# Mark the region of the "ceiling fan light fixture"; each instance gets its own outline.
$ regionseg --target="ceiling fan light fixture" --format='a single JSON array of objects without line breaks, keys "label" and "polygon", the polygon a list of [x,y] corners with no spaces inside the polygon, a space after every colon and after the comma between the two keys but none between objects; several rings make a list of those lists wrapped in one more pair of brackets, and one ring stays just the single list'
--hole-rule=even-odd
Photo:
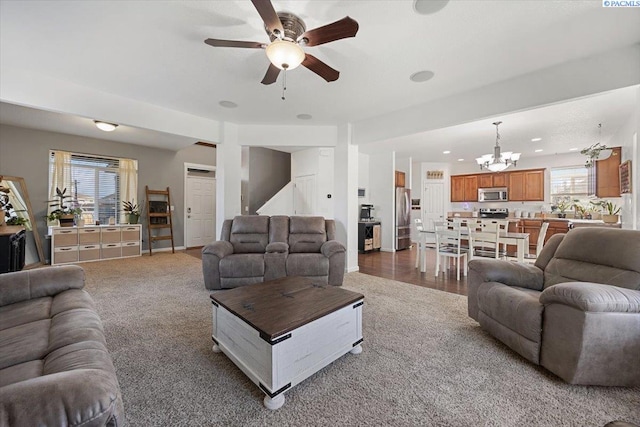
[{"label": "ceiling fan light fixture", "polygon": [[95,124],[97,128],[103,131],[108,132],[114,131],[118,126],[117,124],[114,124],[96,120],[94,120],[94,124]]},{"label": "ceiling fan light fixture", "polygon": [[276,67],[282,70],[291,70],[296,68],[305,60],[305,54],[302,48],[297,44],[293,42],[285,40],[274,40],[266,49],[266,54],[271,63]]}]

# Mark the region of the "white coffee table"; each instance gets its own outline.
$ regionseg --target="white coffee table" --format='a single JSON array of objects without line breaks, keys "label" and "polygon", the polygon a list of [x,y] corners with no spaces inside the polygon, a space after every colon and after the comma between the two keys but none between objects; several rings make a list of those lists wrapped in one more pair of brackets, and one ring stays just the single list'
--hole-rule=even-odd
[{"label": "white coffee table", "polygon": [[275,410],[281,407],[285,400],[283,393],[348,352],[359,354],[362,350],[362,317],[363,295],[337,287],[326,285],[318,286],[308,279],[297,277],[288,277],[267,282],[216,292],[211,295],[213,307],[213,352],[223,352],[265,393],[264,404],[268,409]]}]

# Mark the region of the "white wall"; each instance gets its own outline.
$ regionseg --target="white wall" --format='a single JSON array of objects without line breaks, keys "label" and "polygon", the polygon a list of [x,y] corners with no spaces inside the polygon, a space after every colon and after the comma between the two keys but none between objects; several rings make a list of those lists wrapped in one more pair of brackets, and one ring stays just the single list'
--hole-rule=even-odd
[{"label": "white wall", "polygon": [[365,188],[365,197],[358,197],[358,204],[370,204],[370,193],[369,166],[370,160],[368,154],[360,153],[358,155],[358,188]]},{"label": "white wall", "polygon": [[357,193],[359,170],[359,164],[358,147],[351,144],[352,137],[351,126],[347,124],[339,127],[338,136],[338,144],[335,150],[335,163],[334,167],[335,175],[335,200],[334,204],[336,227],[336,239],[346,245],[346,272],[358,271],[358,224],[359,210]]},{"label": "white wall", "polygon": [[369,202],[375,206],[372,215],[381,222],[382,240],[382,251],[395,252],[395,224],[394,217],[395,213],[394,208],[395,189],[394,185],[395,157],[395,153],[389,152],[369,156],[369,163],[370,173],[369,177],[370,193]]}]

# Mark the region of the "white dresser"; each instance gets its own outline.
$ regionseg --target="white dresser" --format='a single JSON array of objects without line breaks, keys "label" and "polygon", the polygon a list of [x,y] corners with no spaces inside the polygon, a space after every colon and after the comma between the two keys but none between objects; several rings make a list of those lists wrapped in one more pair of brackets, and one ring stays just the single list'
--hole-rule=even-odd
[{"label": "white dresser", "polygon": [[141,225],[136,223],[131,225],[109,225],[78,227],[50,227],[51,243],[51,264],[54,265],[128,257],[141,256]]}]

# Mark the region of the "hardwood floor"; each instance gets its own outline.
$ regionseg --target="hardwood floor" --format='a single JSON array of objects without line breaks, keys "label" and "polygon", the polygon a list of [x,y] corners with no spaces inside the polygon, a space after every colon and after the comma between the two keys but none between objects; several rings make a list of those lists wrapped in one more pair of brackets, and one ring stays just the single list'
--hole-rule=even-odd
[{"label": "hardwood floor", "polygon": [[[428,250],[426,272],[422,274],[419,269],[414,268],[417,249],[413,248],[396,252],[372,252],[358,255],[359,271],[362,273],[430,288],[462,295],[467,295],[467,278],[461,275],[460,282],[457,281],[454,267],[435,278],[434,274],[435,270],[435,254],[433,250]],[[189,248],[185,253],[201,259],[201,248]]]},{"label": "hardwood floor", "polygon": [[463,295],[467,295],[467,278],[461,274],[460,281],[456,280],[455,268],[449,269],[435,277],[435,250],[427,249],[427,259],[426,272],[421,273],[419,268],[415,268],[415,262],[417,250],[415,246],[410,249],[394,252],[371,252],[364,254],[359,254],[358,258],[359,270],[362,273],[395,280],[420,286]]}]

